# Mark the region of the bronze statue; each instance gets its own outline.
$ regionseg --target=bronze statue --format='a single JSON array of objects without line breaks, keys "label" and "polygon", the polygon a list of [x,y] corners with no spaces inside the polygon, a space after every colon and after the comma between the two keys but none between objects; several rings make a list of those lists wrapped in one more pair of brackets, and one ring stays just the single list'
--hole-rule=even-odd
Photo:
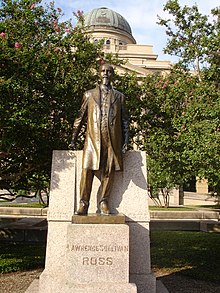
[{"label": "bronze statue", "polygon": [[128,142],[128,123],[126,117],[124,103],[124,95],[111,87],[111,80],[114,73],[114,69],[111,65],[105,64],[100,67],[101,83],[95,88],[84,93],[82,104],[78,117],[75,121],[73,127],[73,134],[70,149],[76,149],[75,144],[83,122],[83,118],[87,115],[87,129],[83,154],[82,171],[80,185],[80,201],[79,208],[76,213],[79,215],[87,215],[88,211],[94,173],[99,172],[101,182],[98,192],[97,197],[99,200],[99,212],[102,214],[110,214],[108,201],[114,177],[114,172],[123,170],[122,154],[127,150]]}]

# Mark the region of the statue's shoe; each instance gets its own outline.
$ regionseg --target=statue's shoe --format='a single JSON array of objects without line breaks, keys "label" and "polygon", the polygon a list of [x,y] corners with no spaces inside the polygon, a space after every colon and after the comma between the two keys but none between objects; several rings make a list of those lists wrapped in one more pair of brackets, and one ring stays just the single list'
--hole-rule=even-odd
[{"label": "statue's shoe", "polygon": [[99,205],[100,213],[105,215],[109,215],[110,214],[109,205],[108,207],[108,202],[106,200],[102,200],[104,201],[101,201]]},{"label": "statue's shoe", "polygon": [[88,213],[89,203],[83,200],[80,200],[79,209],[74,213],[77,215],[87,215]]}]

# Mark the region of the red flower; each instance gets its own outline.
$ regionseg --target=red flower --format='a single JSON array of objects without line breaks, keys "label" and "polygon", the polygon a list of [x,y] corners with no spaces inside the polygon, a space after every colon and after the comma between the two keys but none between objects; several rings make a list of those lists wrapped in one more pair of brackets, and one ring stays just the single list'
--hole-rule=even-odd
[{"label": "red flower", "polygon": [[19,42],[15,42],[15,45],[14,46],[16,49],[20,49],[21,48],[21,44]]},{"label": "red flower", "polygon": [[77,14],[79,17],[83,16],[83,14],[84,12],[79,10],[78,9]]},{"label": "red flower", "polygon": [[166,88],[167,84],[168,84],[168,80],[166,80],[163,85],[162,88],[162,89]]},{"label": "red flower", "polygon": [[55,20],[53,24],[54,29],[55,31],[59,31],[58,20]]},{"label": "red flower", "polygon": [[3,40],[5,37],[5,33],[3,32],[1,32],[0,35]]},{"label": "red flower", "polygon": [[77,12],[73,12],[74,16],[76,16],[78,18],[82,18],[84,13],[83,11],[78,10]]}]

